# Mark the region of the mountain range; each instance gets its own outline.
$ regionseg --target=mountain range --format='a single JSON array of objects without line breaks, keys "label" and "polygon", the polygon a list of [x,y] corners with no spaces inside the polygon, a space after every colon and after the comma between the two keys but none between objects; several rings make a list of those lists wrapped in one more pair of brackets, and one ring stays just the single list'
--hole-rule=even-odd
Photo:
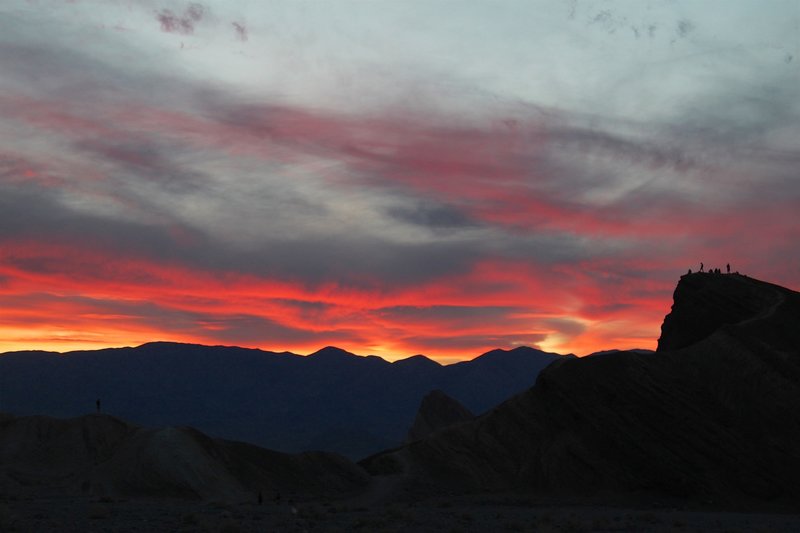
[{"label": "mountain range", "polygon": [[376,356],[361,357],[330,346],[307,356],[232,347],[218,347],[156,342],[137,347],[63,353],[19,352],[0,355],[0,410],[16,415],[47,415],[55,417],[75,417],[94,412],[96,399],[100,399],[102,411],[139,425],[154,427],[188,425],[215,437],[243,441],[274,450],[293,453],[314,450],[338,452],[354,460],[403,443],[424,395],[438,388],[479,414],[533,385],[540,370],[561,356],[525,347],[508,350],[494,350],[468,361],[445,366],[419,355],[391,363]]},{"label": "mountain range", "polygon": [[[442,390],[425,395],[418,414],[407,419],[405,429],[411,429],[408,443],[373,454],[357,464],[330,452],[286,454],[239,442],[210,437],[188,427],[145,428],[107,415],[90,414],[66,420],[45,417],[0,415],[0,492],[32,495],[88,493],[126,497],[169,496],[252,501],[256,491],[287,491],[313,497],[333,492],[366,501],[418,500],[428,495],[511,492],[604,502],[679,501],[730,508],[756,502],[797,510],[800,499],[800,323],[800,293],[745,276],[701,273],[683,276],[675,289],[673,307],[664,320],[657,352],[611,351],[582,358],[554,356],[529,388],[473,418],[472,408]],[[329,375],[343,364],[385,367],[447,369],[420,358],[392,363],[329,349],[307,358],[275,354],[265,359],[287,365],[303,361],[321,375]],[[535,358],[542,355],[523,349],[510,352],[491,352],[469,363],[451,367],[490,374],[496,361]],[[171,345],[148,345],[110,354],[140,355],[145,363],[139,371],[155,379],[148,369],[158,360],[185,362],[185,355],[169,357]],[[83,353],[76,356],[85,369],[99,362],[98,353]],[[53,367],[74,357],[39,354]],[[191,347],[200,362],[204,353],[214,362],[219,355],[202,347]],[[261,361],[265,354],[247,349],[241,353]],[[225,382],[225,373],[206,377],[212,383]],[[171,385],[180,381],[170,374],[161,378]],[[35,373],[16,376],[35,380]],[[11,360],[31,355],[10,355]]]}]

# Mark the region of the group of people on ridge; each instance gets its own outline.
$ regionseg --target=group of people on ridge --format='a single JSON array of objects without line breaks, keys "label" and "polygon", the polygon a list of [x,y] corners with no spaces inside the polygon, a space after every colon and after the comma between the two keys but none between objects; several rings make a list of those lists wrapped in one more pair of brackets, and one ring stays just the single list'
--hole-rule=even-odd
[{"label": "group of people on ridge", "polygon": [[[709,269],[707,273],[717,274],[721,274],[722,270],[719,268],[715,268],[713,269]],[[699,273],[705,273],[704,264],[702,261],[700,264]],[[727,274],[731,274],[731,267],[729,263],[726,263],[726,270]],[[690,268],[687,274],[692,274],[692,270]]]}]

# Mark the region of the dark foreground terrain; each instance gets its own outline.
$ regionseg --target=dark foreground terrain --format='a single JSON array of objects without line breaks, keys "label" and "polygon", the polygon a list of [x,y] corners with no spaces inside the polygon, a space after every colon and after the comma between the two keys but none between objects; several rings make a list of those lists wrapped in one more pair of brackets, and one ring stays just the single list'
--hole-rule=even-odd
[{"label": "dark foreground terrain", "polygon": [[763,533],[800,531],[800,516],[768,509],[729,512],[672,506],[658,502],[636,506],[603,506],[586,502],[555,501],[534,497],[498,494],[490,496],[439,496],[422,501],[368,505],[355,500],[347,501],[324,500],[312,502],[267,501],[263,504],[229,504],[172,500],[124,500],[100,498],[20,500],[0,502],[0,532],[57,532],[277,532],[448,532],[656,532]]}]

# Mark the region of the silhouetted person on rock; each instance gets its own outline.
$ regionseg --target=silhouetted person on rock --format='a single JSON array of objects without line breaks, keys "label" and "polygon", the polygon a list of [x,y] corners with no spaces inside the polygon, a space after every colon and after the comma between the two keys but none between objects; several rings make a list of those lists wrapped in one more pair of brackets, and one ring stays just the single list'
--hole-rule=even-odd
[{"label": "silhouetted person on rock", "polygon": [[96,402],[96,410],[98,414],[101,412],[101,403],[100,399],[97,399]]},{"label": "silhouetted person on rock", "polygon": [[726,266],[727,272],[727,274],[730,274],[731,272],[731,268],[729,262]]},{"label": "silhouetted person on rock", "polygon": [[699,272],[704,272],[704,265],[701,261],[700,266]]}]

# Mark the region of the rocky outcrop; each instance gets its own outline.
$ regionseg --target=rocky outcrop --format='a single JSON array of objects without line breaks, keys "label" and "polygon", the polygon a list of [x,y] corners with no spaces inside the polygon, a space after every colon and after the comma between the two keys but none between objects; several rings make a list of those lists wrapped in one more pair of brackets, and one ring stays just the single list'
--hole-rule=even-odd
[{"label": "rocky outcrop", "polygon": [[672,311],[666,316],[662,325],[662,334],[658,341],[658,351],[675,350],[689,346],[708,337],[725,325],[735,325],[747,320],[753,321],[770,316],[774,309],[786,298],[787,290],[781,287],[762,282],[736,274],[697,273],[683,276],[674,293]]},{"label": "rocky outcrop", "polygon": [[800,378],[800,293],[741,276],[697,274],[682,278],[675,292],[675,304],[665,323],[657,354],[622,352],[579,359],[563,359],[552,364],[540,374],[535,386],[471,423],[461,424],[401,448],[369,458],[361,464],[370,471],[402,477],[405,484],[419,488],[489,490],[521,489],[563,494],[624,495],[643,493],[714,502],[785,499],[794,502],[800,495],[800,452],[796,445],[800,436]]},{"label": "rocky outcrop", "polygon": [[408,434],[408,441],[412,442],[423,438],[437,431],[449,426],[474,419],[476,416],[454,399],[450,397],[440,390],[434,390],[427,394],[422,400],[414,422]]},{"label": "rocky outcrop", "polygon": [[279,491],[289,494],[308,495],[339,494],[355,491],[365,486],[369,477],[359,468],[341,456],[325,453],[284,454],[242,443],[211,438],[191,428],[142,428],[107,415],[91,415],[67,420],[44,417],[4,417],[0,422],[0,494],[31,497],[72,495],[84,493],[118,497],[169,497],[224,501],[253,501],[258,493]]}]

